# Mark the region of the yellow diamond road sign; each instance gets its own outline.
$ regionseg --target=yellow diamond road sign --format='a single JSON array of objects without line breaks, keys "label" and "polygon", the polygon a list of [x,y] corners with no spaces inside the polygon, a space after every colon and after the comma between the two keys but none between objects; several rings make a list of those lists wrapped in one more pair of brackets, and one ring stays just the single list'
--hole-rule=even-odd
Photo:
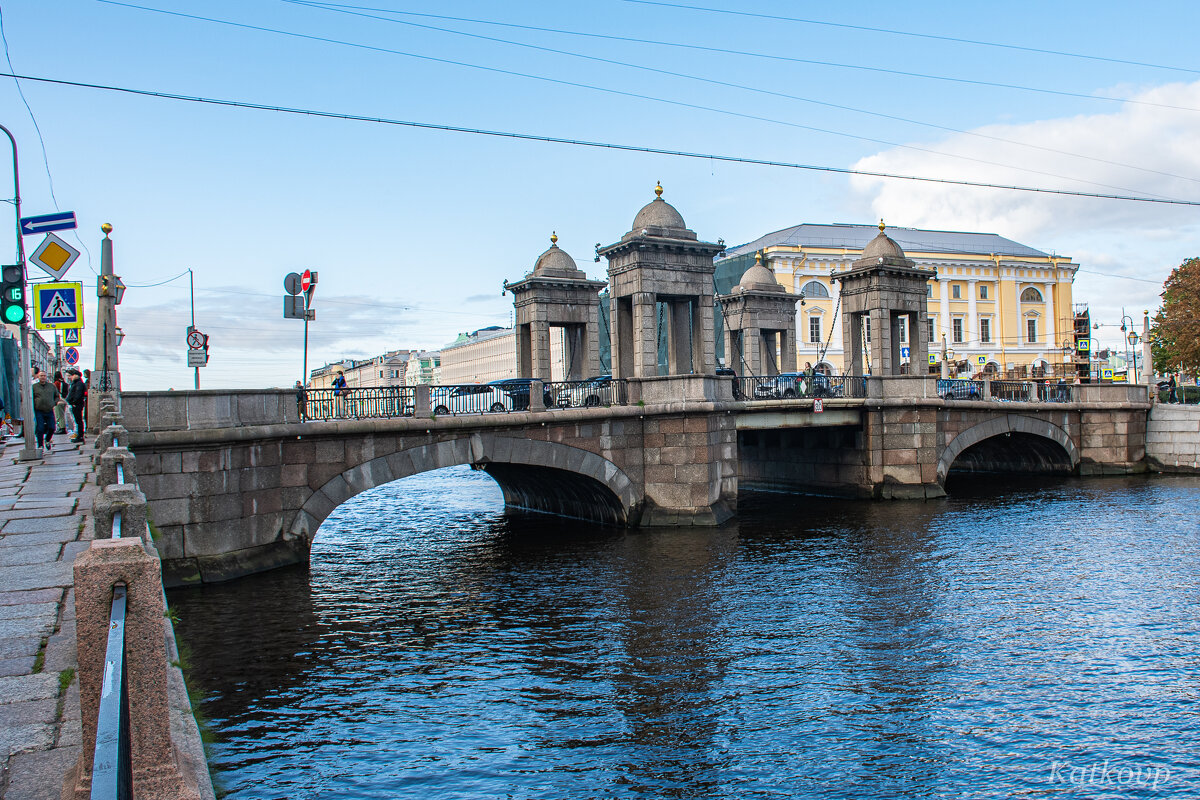
[{"label": "yellow diamond road sign", "polygon": [[53,283],[31,284],[34,327],[39,330],[51,330],[83,327],[82,283]]},{"label": "yellow diamond road sign", "polygon": [[44,270],[56,280],[60,280],[81,253],[53,233],[49,233],[39,247],[30,255],[29,260]]}]

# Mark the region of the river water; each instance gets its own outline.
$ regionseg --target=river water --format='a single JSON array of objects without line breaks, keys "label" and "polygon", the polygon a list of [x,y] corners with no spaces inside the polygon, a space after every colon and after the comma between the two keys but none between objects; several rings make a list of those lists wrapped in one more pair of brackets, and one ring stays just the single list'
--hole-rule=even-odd
[{"label": "river water", "polygon": [[207,694],[201,706],[217,738],[209,753],[216,780],[228,798],[419,798],[1152,797],[1200,797],[1200,478],[1148,477],[958,484],[946,501],[879,503],[777,495],[743,497],[739,522],[722,528],[628,533],[540,515],[505,515],[499,490],[486,474],[461,468],[411,477],[360,495],[324,522],[313,546],[311,565],[170,594],[182,639],[191,652],[189,678]]}]

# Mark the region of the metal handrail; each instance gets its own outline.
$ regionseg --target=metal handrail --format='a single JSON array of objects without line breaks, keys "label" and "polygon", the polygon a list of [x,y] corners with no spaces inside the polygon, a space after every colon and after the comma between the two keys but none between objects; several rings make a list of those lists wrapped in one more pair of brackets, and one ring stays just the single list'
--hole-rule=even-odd
[{"label": "metal handrail", "polygon": [[[119,509],[113,513],[112,536],[113,540],[121,538],[122,515]],[[124,472],[122,463],[118,461],[116,464],[116,470],[117,484],[122,486],[125,482]]]},{"label": "metal handrail", "polygon": [[130,726],[124,649],[127,593],[127,585],[120,582],[114,584],[104,668],[97,722],[92,774],[91,800],[130,800],[132,796],[132,778],[130,740]]}]

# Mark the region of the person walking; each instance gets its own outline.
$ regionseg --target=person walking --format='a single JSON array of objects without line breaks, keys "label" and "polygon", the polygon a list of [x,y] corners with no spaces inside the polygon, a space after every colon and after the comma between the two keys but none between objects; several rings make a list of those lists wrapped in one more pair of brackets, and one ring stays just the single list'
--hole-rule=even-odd
[{"label": "person walking", "polygon": [[74,419],[76,428],[76,434],[70,441],[80,443],[84,442],[85,423],[83,418],[86,401],[86,388],[81,373],[77,370],[71,370],[69,373],[71,380],[66,398]]},{"label": "person walking", "polygon": [[345,399],[349,393],[346,380],[343,372],[339,370],[332,384],[334,398],[334,412],[339,416],[344,416],[346,404]]},{"label": "person walking", "polygon": [[54,412],[56,429],[55,433],[61,435],[67,433],[67,404],[65,399],[65,395],[68,387],[62,372],[55,372],[53,383],[57,394]]},{"label": "person walking", "polygon": [[55,430],[54,414],[57,397],[57,392],[44,371],[39,371],[37,379],[32,388],[34,413],[35,417],[35,438],[37,447],[43,447],[48,452],[52,451],[52,440]]},{"label": "person walking", "polygon": [[1176,397],[1177,383],[1174,372],[1169,375],[1168,389],[1169,387],[1169,403],[1177,403]]},{"label": "person walking", "polygon": [[306,410],[306,390],[301,381],[296,381],[294,386],[297,405],[298,418],[301,422],[305,421],[307,417]]}]

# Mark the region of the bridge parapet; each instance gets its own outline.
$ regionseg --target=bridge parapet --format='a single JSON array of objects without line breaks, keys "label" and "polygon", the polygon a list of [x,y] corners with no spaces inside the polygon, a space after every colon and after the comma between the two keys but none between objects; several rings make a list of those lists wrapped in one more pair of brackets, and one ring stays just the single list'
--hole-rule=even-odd
[{"label": "bridge parapet", "polygon": [[125,418],[125,427],[132,432],[146,432],[213,429],[300,422],[294,390],[261,390],[224,390],[129,392],[122,392],[122,412]]}]

